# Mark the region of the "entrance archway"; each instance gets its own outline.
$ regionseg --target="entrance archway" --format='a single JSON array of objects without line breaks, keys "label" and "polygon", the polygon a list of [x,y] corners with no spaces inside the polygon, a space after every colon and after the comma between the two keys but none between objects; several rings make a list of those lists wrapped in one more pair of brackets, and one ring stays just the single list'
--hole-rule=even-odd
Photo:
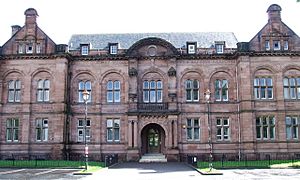
[{"label": "entrance archway", "polygon": [[165,147],[165,132],[163,128],[159,125],[154,123],[153,123],[146,125],[142,130],[141,135],[142,145],[141,150],[142,154],[150,153],[164,153]]}]

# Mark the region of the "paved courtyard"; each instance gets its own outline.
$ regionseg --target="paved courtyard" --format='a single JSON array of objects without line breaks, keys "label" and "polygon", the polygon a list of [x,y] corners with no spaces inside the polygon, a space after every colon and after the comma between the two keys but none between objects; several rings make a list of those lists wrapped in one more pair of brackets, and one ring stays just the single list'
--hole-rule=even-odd
[{"label": "paved courtyard", "polygon": [[126,179],[135,180],[186,180],[192,179],[194,180],[198,179],[221,180],[248,180],[252,179],[259,180],[268,180],[272,179],[277,180],[300,180],[300,169],[260,169],[228,170],[222,170],[223,175],[202,175],[196,171],[192,168],[183,163],[153,163],[149,164],[131,163],[121,163],[111,168],[105,169],[98,172],[91,176],[86,176],[85,179],[103,179],[109,177],[110,180],[121,180],[119,179],[128,180]]}]

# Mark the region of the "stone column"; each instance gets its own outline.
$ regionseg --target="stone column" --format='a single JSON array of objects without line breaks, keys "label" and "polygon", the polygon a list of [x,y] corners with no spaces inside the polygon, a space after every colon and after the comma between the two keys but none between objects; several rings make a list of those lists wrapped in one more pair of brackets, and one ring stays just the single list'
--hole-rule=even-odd
[{"label": "stone column", "polygon": [[130,119],[128,122],[128,148],[132,148],[133,147],[132,140],[132,131],[133,133],[132,128],[132,122]]},{"label": "stone column", "polygon": [[174,132],[173,136],[174,140],[174,147],[176,148],[178,145],[178,121],[176,120],[174,120],[174,124],[173,128],[174,128],[173,132]]},{"label": "stone column", "polygon": [[135,122],[133,123],[134,129],[134,142],[133,147],[136,147],[134,148],[138,147],[138,126],[137,128],[138,124],[138,121],[136,120],[132,122]]}]

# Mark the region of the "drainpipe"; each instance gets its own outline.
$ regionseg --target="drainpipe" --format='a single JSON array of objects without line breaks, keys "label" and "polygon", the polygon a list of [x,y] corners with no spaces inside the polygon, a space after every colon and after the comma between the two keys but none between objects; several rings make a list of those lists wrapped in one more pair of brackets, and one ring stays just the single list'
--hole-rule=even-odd
[{"label": "drainpipe", "polygon": [[238,71],[238,67],[236,64],[236,71],[235,75],[236,75],[237,86],[236,90],[237,89],[236,93],[237,99],[237,110],[238,126],[238,137],[239,149],[238,153],[239,161],[241,160],[241,131],[240,116],[240,107],[239,92],[239,86]]}]

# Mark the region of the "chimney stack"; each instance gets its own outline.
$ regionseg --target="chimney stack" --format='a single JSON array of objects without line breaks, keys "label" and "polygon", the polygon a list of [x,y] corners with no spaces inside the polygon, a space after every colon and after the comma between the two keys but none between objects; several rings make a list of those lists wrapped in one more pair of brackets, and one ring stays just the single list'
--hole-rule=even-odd
[{"label": "chimney stack", "polygon": [[268,15],[269,20],[268,18],[269,23],[278,22],[282,21],[281,20],[281,10],[282,10],[280,6],[276,4],[272,4],[271,7],[270,5],[267,11]]},{"label": "chimney stack", "polygon": [[21,26],[17,25],[13,25],[11,26],[12,30],[12,37],[15,33],[16,35],[16,31],[17,33],[21,28]]},{"label": "chimney stack", "polygon": [[25,25],[36,24],[36,19],[38,15],[37,11],[33,8],[30,8],[26,10],[24,14],[26,19],[25,20]]}]

